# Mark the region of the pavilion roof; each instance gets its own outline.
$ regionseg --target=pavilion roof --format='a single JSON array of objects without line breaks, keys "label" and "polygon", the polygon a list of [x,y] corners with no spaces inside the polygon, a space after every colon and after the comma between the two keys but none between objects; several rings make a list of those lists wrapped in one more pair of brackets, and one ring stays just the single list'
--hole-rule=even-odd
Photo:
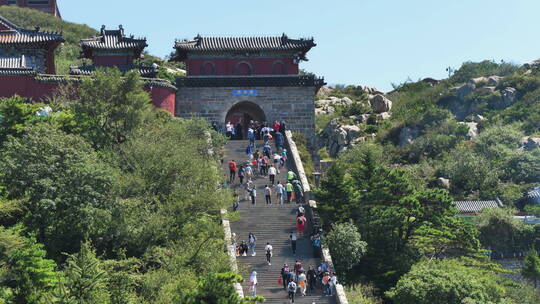
[{"label": "pavilion roof", "polygon": [[276,37],[202,37],[199,35],[192,40],[176,41],[175,48],[177,52],[176,60],[182,60],[186,58],[188,53],[211,53],[234,52],[264,52],[295,51],[300,53],[300,59],[306,60],[305,55],[312,47],[317,46],[314,42],[313,38],[307,39],[292,39],[284,34],[282,36]]},{"label": "pavilion roof", "polygon": [[32,30],[22,28],[14,24],[8,20],[4,17],[0,15],[0,45],[4,44],[39,44],[58,43],[65,42],[61,34],[54,32],[40,31],[39,26]]},{"label": "pavilion roof", "polygon": [[106,30],[104,25],[101,29],[101,34],[102,35],[86,39],[81,39],[80,45],[82,48],[82,56],[90,59],[92,51],[97,50],[135,50],[135,57],[139,57],[146,46],[147,48],[146,38],[136,38],[132,35],[128,37],[124,35],[124,28],[120,25],[118,30]]}]

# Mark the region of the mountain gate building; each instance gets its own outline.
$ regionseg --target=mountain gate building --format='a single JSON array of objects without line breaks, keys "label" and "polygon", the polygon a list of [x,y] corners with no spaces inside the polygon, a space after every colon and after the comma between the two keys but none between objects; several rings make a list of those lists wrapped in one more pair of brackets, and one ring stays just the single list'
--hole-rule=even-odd
[{"label": "mountain gate building", "polygon": [[182,117],[199,116],[222,125],[229,121],[234,124],[240,123],[246,128],[249,120],[266,121],[271,123],[275,120],[285,120],[289,128],[302,133],[311,139],[314,134],[314,104],[316,91],[324,84],[324,80],[310,75],[299,75],[299,62],[306,59],[307,52],[316,45],[312,39],[292,39],[284,34],[279,37],[196,37],[190,41],[176,41],[175,46],[176,52],[173,60],[186,62],[187,77],[177,77],[176,115]]}]

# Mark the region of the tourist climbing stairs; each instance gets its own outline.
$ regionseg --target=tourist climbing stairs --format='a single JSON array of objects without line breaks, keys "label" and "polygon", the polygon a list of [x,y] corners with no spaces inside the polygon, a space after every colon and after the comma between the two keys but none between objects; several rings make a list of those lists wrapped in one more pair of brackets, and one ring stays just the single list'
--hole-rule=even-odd
[{"label": "tourist climbing stairs", "polygon": [[[245,193],[244,186],[240,186],[238,179],[230,187],[240,195],[241,200],[238,210],[240,216],[239,220],[231,223],[232,232],[236,234],[237,241],[248,240],[248,235],[251,231],[257,237],[256,256],[249,255],[237,257],[238,267],[244,279],[243,288],[245,295],[249,295],[249,275],[254,269],[258,274],[257,294],[266,298],[266,303],[289,303],[286,291],[278,283],[281,268],[285,262],[292,268],[297,259],[302,262],[306,271],[310,265],[316,268],[320,263],[320,259],[314,258],[313,251],[309,238],[311,228],[308,221],[305,237],[298,236],[296,256],[292,252],[289,239],[290,233],[296,229],[295,219],[297,207],[295,203],[279,205],[274,190],[272,194],[272,205],[265,204],[264,188],[269,182],[268,177],[260,177],[256,175],[253,180],[257,188],[256,204],[252,206],[251,201],[245,199]],[[230,141],[226,144],[223,165],[224,171],[228,175],[228,162],[233,159],[237,161],[238,167],[247,160],[245,149],[248,143],[247,141]],[[309,287],[306,296],[302,298],[298,292],[294,303],[318,304],[325,303],[335,303],[334,297],[324,296],[320,289],[310,292]],[[264,247],[268,241],[273,247],[272,265],[267,265]],[[286,181],[286,171],[285,167],[276,177],[276,181]],[[257,141],[256,148],[262,151],[262,142]]]}]

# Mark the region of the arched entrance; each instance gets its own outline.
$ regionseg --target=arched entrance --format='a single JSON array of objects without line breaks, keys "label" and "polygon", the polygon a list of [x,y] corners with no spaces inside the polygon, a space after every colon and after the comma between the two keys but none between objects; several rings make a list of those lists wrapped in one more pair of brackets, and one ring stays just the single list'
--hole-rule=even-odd
[{"label": "arched entrance", "polygon": [[235,126],[236,130],[236,136],[232,139],[246,139],[247,130],[249,122],[253,120],[253,121],[266,122],[266,116],[263,110],[256,104],[252,102],[247,101],[243,101],[236,104],[228,111],[225,117],[225,123],[229,122]]}]

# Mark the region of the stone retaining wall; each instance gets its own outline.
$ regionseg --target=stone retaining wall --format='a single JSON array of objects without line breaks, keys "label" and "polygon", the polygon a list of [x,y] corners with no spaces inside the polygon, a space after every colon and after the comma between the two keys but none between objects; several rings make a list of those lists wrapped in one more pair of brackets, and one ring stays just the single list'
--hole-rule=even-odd
[{"label": "stone retaining wall", "polygon": [[[286,132],[285,141],[286,147],[289,153],[289,160],[298,177],[302,184],[304,191],[304,198],[309,201],[306,211],[306,215],[311,222],[313,222],[315,218],[315,214],[317,207],[316,201],[311,199],[311,190],[297,147],[292,137],[292,132],[288,130]],[[348,302],[343,285],[338,284],[335,286],[336,292],[336,299],[338,304],[348,304]],[[324,247],[324,244],[322,247],[322,258],[332,268],[334,268],[332,258],[330,254],[329,249]]]},{"label": "stone retaining wall", "polygon": [[[224,231],[224,237],[226,245],[227,252],[229,257],[229,259],[231,266],[231,270],[236,273],[238,273],[238,268],[236,258],[236,249],[232,242],[232,236],[230,224],[229,220],[226,219],[227,210],[222,208],[221,212],[222,218],[222,224]],[[241,298],[245,297],[244,296],[243,289],[240,283],[234,283],[234,287]]]}]

